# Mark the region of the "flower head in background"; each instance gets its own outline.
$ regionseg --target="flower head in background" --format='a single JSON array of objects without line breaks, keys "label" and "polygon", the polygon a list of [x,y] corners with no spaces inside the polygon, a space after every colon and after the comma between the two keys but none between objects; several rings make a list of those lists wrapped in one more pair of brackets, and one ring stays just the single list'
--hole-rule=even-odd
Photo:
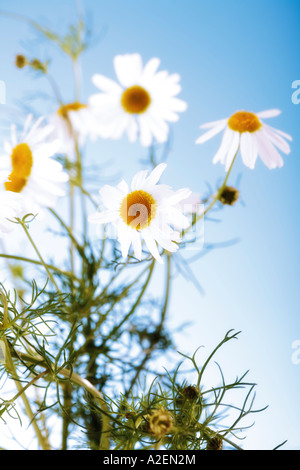
[{"label": "flower head in background", "polygon": [[168,122],[176,122],[179,118],[178,113],[186,110],[187,104],[176,96],[181,92],[180,75],[157,70],[161,61],[157,58],[152,58],[143,66],[141,55],[133,54],[117,55],[114,59],[114,67],[119,83],[99,74],[94,75],[92,79],[94,84],[102,92],[91,96],[89,101],[97,117],[99,125],[99,135],[105,138],[120,139],[125,131],[130,141],[135,142],[139,136],[141,145],[149,146],[155,141],[162,143],[167,141],[169,132]]},{"label": "flower head in background", "polygon": [[39,118],[34,123],[32,115],[29,115],[26,120],[22,134],[18,137],[15,125],[11,125],[11,141],[6,141],[4,145],[5,154],[0,156],[0,181],[2,181],[3,188],[7,191],[21,194],[24,201],[24,207],[25,213],[37,211],[42,207],[53,207],[58,197],[65,195],[63,184],[68,180],[68,175],[64,172],[61,164],[52,158],[58,150],[59,142],[49,139],[53,131],[52,127],[48,125],[42,125],[44,118]]},{"label": "flower head in background", "polygon": [[278,116],[281,112],[276,109],[272,109],[255,114],[251,112],[243,111],[238,111],[229,118],[205,124],[199,127],[208,130],[196,140],[196,143],[203,143],[223,131],[224,132],[220,148],[215,155],[213,159],[213,163],[221,162],[225,167],[226,171],[228,171],[237,152],[240,150],[243,163],[250,169],[254,169],[258,155],[265,165],[270,169],[283,166],[283,160],[278,150],[286,154],[290,154],[290,147],[286,140],[292,140],[291,136],[264,123],[262,119]]},{"label": "flower head in background", "polygon": [[138,172],[134,177],[129,188],[128,184],[123,180],[115,187],[106,184],[99,192],[105,209],[101,212],[97,212],[89,217],[90,222],[103,224],[111,222],[116,229],[116,233],[121,246],[122,255],[126,257],[132,244],[135,257],[140,260],[142,255],[142,242],[144,241],[147,248],[154,258],[162,263],[162,259],[157,244],[168,251],[173,252],[177,251],[180,240],[180,230],[186,229],[189,223],[187,218],[177,206],[180,202],[189,197],[191,193],[189,189],[174,191],[167,185],[157,183],[166,167],[166,164],[159,164],[149,175],[147,170]]},{"label": "flower head in background", "polygon": [[96,136],[95,128],[96,124],[93,113],[91,112],[90,107],[86,104],[76,101],[76,102],[65,104],[58,108],[56,112],[49,117],[49,124],[53,126],[54,130],[53,136],[59,140],[60,144],[59,151],[73,157],[76,150],[76,143],[80,148],[86,141],[87,137],[95,138]]},{"label": "flower head in background", "polygon": [[9,191],[1,190],[0,193],[0,238],[3,234],[11,232],[13,230],[14,226],[13,220],[22,216],[24,208],[23,207],[23,198],[19,194]]}]

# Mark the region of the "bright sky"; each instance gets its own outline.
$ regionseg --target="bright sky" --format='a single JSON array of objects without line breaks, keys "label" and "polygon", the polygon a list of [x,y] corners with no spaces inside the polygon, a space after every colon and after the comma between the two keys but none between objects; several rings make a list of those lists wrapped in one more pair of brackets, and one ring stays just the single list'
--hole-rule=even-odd
[{"label": "bright sky", "polygon": [[[300,42],[300,0],[209,0],[152,0],[102,1],[82,0],[82,9],[88,12],[93,28],[100,33],[100,41],[83,57],[84,98],[95,91],[90,79],[95,72],[115,79],[112,60],[116,54],[139,52],[145,61],[155,56],[160,58],[162,68],[181,74],[182,92],[180,97],[188,102],[188,109],[172,127],[173,139],[164,180],[176,188],[187,186],[205,195],[209,183],[214,189],[224,176],[224,167],[212,165],[212,158],[220,142],[219,136],[201,146],[195,146],[200,124],[227,117],[240,108],[256,112],[273,108],[282,109],[282,114],[268,122],[293,136],[292,153],[284,158],[284,168],[270,171],[258,160],[255,170],[249,170],[238,159],[230,178],[230,184],[239,186],[242,202],[215,214],[217,221],[205,220],[205,243],[220,243],[238,239],[235,245],[213,251],[191,266],[205,293],[201,295],[192,284],[182,279],[176,279],[169,316],[169,325],[173,327],[190,319],[194,326],[178,337],[178,350],[191,354],[202,344],[208,353],[230,328],[242,331],[240,339],[226,348],[218,360],[231,379],[250,368],[250,379],[257,383],[257,407],[269,405],[268,411],[255,416],[256,425],[247,433],[245,448],[270,449],[287,439],[286,448],[300,448],[300,364],[293,348],[299,346],[300,336],[299,306],[300,258],[299,254],[300,224],[297,191],[300,171],[299,144],[300,105],[292,102],[293,82],[300,79],[300,68],[297,49]],[[67,100],[71,98],[69,91],[73,83],[67,63],[57,51],[33,40],[33,35],[29,27],[21,21],[0,17],[0,34],[1,44],[0,77],[6,84],[6,98],[9,105],[20,105],[23,97],[37,88],[49,92],[45,83],[15,69],[14,58],[17,53],[29,51],[44,58],[49,51],[54,54],[52,67]],[[116,142],[106,141],[91,146],[91,158],[108,163],[105,178],[116,172],[129,180],[139,168],[147,153],[137,144],[130,144],[126,138]],[[0,9],[26,16],[54,29],[62,29],[75,17],[73,1],[1,0]]]}]

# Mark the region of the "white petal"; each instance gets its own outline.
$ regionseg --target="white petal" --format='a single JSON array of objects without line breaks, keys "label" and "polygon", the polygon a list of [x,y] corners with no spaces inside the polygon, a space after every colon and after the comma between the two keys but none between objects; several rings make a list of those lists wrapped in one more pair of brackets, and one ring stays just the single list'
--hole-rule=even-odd
[{"label": "white petal", "polygon": [[268,135],[270,139],[280,150],[286,154],[289,154],[291,150],[289,145],[278,132],[277,129],[271,127],[264,124],[264,128]]},{"label": "white petal", "polygon": [[123,179],[117,186],[118,189],[122,192],[124,196],[127,195],[129,190],[127,182]]},{"label": "white petal", "polygon": [[206,123],[199,126],[201,130],[202,129],[210,129],[210,128],[218,126],[224,123],[226,126],[226,124],[228,121],[228,119],[221,119],[223,120],[219,120]]},{"label": "white petal", "polygon": [[150,75],[151,78],[156,72],[160,64],[160,59],[158,58],[152,58],[146,63],[143,72],[143,79],[148,79]]},{"label": "white petal", "polygon": [[225,167],[225,171],[228,171],[231,165],[233,160],[237,153],[239,148],[240,138],[240,137],[239,133],[235,132],[234,131],[233,139],[232,141],[226,157]]},{"label": "white petal", "polygon": [[277,167],[283,167],[283,160],[279,153],[269,139],[263,128],[256,132],[258,146],[258,153],[260,157],[264,163],[269,169],[273,169]]},{"label": "white petal", "polygon": [[258,153],[255,133],[250,134],[249,132],[245,132],[241,134],[240,145],[241,154],[243,162],[248,168],[253,169],[254,169],[257,156]]},{"label": "white petal", "polygon": [[277,116],[281,114],[281,111],[277,109],[272,109],[264,111],[257,113],[256,112],[256,116],[261,119],[268,118],[276,117]]},{"label": "white petal", "polygon": [[112,80],[100,74],[96,74],[92,77],[92,81],[95,86],[101,90],[105,92],[114,93],[118,93],[122,90],[119,84]]},{"label": "white petal", "polygon": [[90,214],[88,218],[91,223],[96,223],[103,224],[112,222],[118,219],[119,215],[118,211],[105,211],[101,212],[95,212],[97,213]]},{"label": "white petal", "polygon": [[152,186],[156,185],[160,179],[168,164],[162,163],[160,164],[159,164],[154,168],[150,174],[146,179],[144,184],[144,188],[147,189]]},{"label": "white petal", "polygon": [[128,254],[132,239],[132,234],[133,230],[129,228],[126,224],[122,223],[120,223],[118,227],[118,239],[121,246],[122,257],[123,255],[124,259]]},{"label": "white petal", "polygon": [[142,246],[140,237],[138,231],[134,230],[132,230],[132,244],[135,257],[139,260],[141,260],[142,254]]},{"label": "white petal", "polygon": [[152,255],[159,263],[163,263],[163,261],[159,253],[157,245],[149,229],[145,229],[143,230],[142,231],[142,235],[149,251]]},{"label": "white petal", "polygon": [[106,208],[112,210],[116,210],[119,208],[121,201],[124,196],[124,195],[120,189],[109,185],[104,185],[99,192],[103,203]]},{"label": "white petal", "polygon": [[132,180],[131,187],[132,191],[143,189],[145,184],[146,178],[148,174],[148,170],[144,170],[137,172],[136,175],[135,175]]},{"label": "white petal", "polygon": [[217,125],[206,132],[196,140],[196,144],[201,144],[207,141],[219,133],[225,128],[226,124],[227,121],[225,121],[220,124]]},{"label": "white petal", "polygon": [[213,159],[213,163],[215,164],[219,161],[223,164],[225,163],[225,159],[228,152],[231,144],[234,138],[234,134],[236,133],[227,127],[224,132],[220,147],[219,148]]},{"label": "white petal", "polygon": [[141,56],[136,53],[133,54],[118,55],[114,57],[114,65],[116,74],[121,85],[126,88],[138,83],[139,83],[142,72],[143,66]]},{"label": "white petal", "polygon": [[167,204],[174,205],[175,205],[186,199],[190,196],[191,196],[192,192],[190,189],[186,188],[181,188],[183,189],[178,190],[172,194],[173,195],[167,197]]}]

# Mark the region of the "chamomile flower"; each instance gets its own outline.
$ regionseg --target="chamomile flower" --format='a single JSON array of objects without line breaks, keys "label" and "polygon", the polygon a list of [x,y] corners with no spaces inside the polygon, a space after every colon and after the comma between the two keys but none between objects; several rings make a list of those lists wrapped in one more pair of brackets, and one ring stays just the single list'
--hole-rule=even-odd
[{"label": "chamomile flower", "polygon": [[80,147],[85,144],[87,138],[90,137],[95,140],[97,134],[94,130],[96,124],[93,113],[91,111],[90,107],[86,104],[76,101],[61,106],[49,117],[49,122],[54,128],[54,136],[60,141],[60,152],[65,153],[70,156],[73,156],[76,150],[76,144]]},{"label": "chamomile flower", "polygon": [[4,234],[12,231],[15,225],[13,222],[15,218],[20,218],[23,214],[23,200],[21,196],[11,191],[0,190],[0,238]]},{"label": "chamomile flower", "polygon": [[53,131],[52,127],[48,125],[43,125],[43,118],[39,118],[34,123],[32,115],[29,115],[26,120],[22,134],[18,137],[15,125],[11,125],[11,140],[5,142],[4,147],[5,152],[0,158],[0,181],[2,181],[2,188],[7,191],[17,193],[22,195],[24,202],[24,207],[25,213],[32,212],[39,212],[41,207],[53,207],[56,202],[57,198],[65,194],[64,185],[68,179],[68,175],[63,171],[63,167],[59,162],[52,158],[58,150],[59,142],[49,139]]},{"label": "chamomile flower", "polygon": [[93,84],[102,91],[91,96],[89,102],[94,110],[99,123],[99,136],[106,138],[119,139],[126,132],[130,142],[135,142],[139,136],[141,146],[150,146],[154,140],[160,143],[167,141],[169,130],[168,122],[176,122],[179,118],[178,113],[186,110],[188,104],[177,97],[181,90],[179,74],[170,74],[166,71],[157,71],[161,61],[157,58],[152,58],[143,66],[142,58],[138,53],[118,55],[114,57],[114,67],[118,82],[114,81],[98,73],[92,77]]},{"label": "chamomile flower", "polygon": [[196,140],[196,143],[204,143],[224,130],[221,145],[218,150],[213,159],[213,163],[221,162],[225,167],[226,171],[228,171],[237,152],[240,150],[243,163],[250,169],[254,169],[257,157],[260,157],[264,164],[270,169],[283,166],[283,160],[278,150],[286,154],[290,154],[290,147],[286,140],[292,140],[291,136],[264,123],[263,119],[274,117],[279,115],[281,111],[274,109],[256,113],[245,111],[238,111],[227,119],[220,120],[202,125],[200,128],[208,130]]},{"label": "chamomile flower", "polygon": [[149,175],[147,170],[138,172],[133,178],[130,186],[123,180],[115,187],[106,184],[100,191],[100,195],[105,210],[89,215],[90,222],[103,224],[111,223],[116,230],[116,234],[121,246],[122,256],[126,257],[132,244],[135,257],[140,260],[142,255],[142,242],[144,242],[148,250],[157,261],[163,262],[157,245],[170,252],[177,251],[180,240],[180,230],[187,228],[189,223],[187,218],[178,207],[179,203],[190,196],[191,191],[185,188],[174,192],[170,187],[164,184],[157,184],[167,164],[159,164]]}]

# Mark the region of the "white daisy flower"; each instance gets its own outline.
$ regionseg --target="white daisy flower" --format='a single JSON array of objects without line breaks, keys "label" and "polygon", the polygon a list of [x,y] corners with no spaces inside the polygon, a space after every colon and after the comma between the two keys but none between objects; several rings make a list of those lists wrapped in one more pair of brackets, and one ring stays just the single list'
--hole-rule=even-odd
[{"label": "white daisy flower", "polygon": [[73,157],[76,150],[76,142],[80,147],[85,144],[87,137],[94,139],[96,138],[96,132],[94,131],[96,124],[93,113],[88,105],[76,101],[72,103],[65,104],[58,108],[56,112],[49,117],[49,122],[54,128],[54,132],[53,136],[59,140],[61,145],[60,146],[59,151]]},{"label": "white daisy flower", "polygon": [[242,160],[245,165],[250,169],[254,169],[258,155],[265,165],[270,169],[283,166],[283,160],[277,149],[286,154],[290,153],[290,147],[286,140],[292,140],[291,136],[264,123],[263,119],[274,117],[279,115],[281,111],[276,109],[272,109],[254,114],[253,112],[239,111],[232,115],[230,118],[204,124],[200,128],[209,130],[196,140],[196,143],[203,143],[210,139],[219,133],[224,131],[221,145],[214,157],[213,163],[221,162],[225,167],[226,171],[228,171],[237,152],[240,149]]},{"label": "white daisy flower", "polygon": [[179,74],[170,74],[166,71],[157,71],[161,61],[157,58],[152,58],[143,66],[141,55],[133,54],[117,55],[114,59],[114,67],[119,83],[99,74],[93,75],[92,80],[95,86],[103,92],[90,97],[89,102],[94,110],[99,122],[99,136],[106,138],[120,139],[125,131],[130,141],[135,142],[139,136],[141,145],[150,146],[154,140],[160,143],[167,141],[169,130],[168,122],[176,122],[179,118],[178,113],[187,110],[187,104],[176,96],[181,90]]},{"label": "white daisy flower", "polygon": [[22,197],[18,194],[11,191],[0,190],[0,238],[3,234],[11,232],[15,226],[13,220],[22,216],[23,210],[23,201]]},{"label": "white daisy flower", "polygon": [[170,187],[164,184],[157,184],[167,164],[160,164],[148,175],[148,170],[138,172],[134,177],[129,188],[128,184],[123,180],[115,187],[106,184],[99,192],[104,206],[104,211],[93,214],[89,217],[90,222],[104,224],[109,223],[113,224],[120,244],[123,258],[127,256],[131,245],[132,245],[135,257],[140,260],[142,255],[142,244],[143,240],[151,255],[158,261],[163,262],[159,252],[158,245],[170,252],[176,252],[180,239],[180,231],[188,227],[189,223],[187,218],[177,206],[180,202],[190,196],[191,191],[185,188],[174,192]]},{"label": "white daisy flower", "polygon": [[18,138],[16,128],[13,124],[11,127],[11,141],[4,142],[4,155],[0,156],[0,179],[5,190],[21,194],[24,201],[24,209],[26,213],[39,211],[41,207],[53,207],[58,197],[63,196],[65,193],[63,185],[68,181],[68,175],[63,170],[62,165],[51,157],[58,151],[59,143],[60,142],[48,139],[54,129],[48,125],[42,125],[43,118],[39,118],[33,124],[33,118],[30,114],[26,120],[22,134]]}]

